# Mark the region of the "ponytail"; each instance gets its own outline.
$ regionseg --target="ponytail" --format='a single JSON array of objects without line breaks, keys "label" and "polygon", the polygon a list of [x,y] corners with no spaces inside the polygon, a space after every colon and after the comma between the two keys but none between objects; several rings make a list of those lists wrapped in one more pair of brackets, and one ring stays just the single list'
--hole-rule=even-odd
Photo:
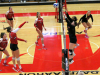
[{"label": "ponytail", "polygon": [[11,31],[11,26],[7,27],[3,27],[4,30],[8,29],[7,30],[7,32],[10,33]]}]

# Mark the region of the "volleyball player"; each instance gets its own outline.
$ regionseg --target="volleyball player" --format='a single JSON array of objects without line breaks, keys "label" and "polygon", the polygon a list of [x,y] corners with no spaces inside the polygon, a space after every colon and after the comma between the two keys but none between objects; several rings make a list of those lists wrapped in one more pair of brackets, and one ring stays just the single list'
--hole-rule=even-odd
[{"label": "volleyball player", "polygon": [[[9,27],[4,28],[4,30],[7,29],[7,31],[9,34],[10,39],[11,43],[10,44],[10,48],[12,51],[12,56],[13,54],[12,60],[14,67],[12,69],[17,72],[20,71],[20,72],[24,72],[20,64],[19,50],[18,45],[17,47],[18,43],[18,40],[21,41],[27,42],[28,41],[18,38],[16,32],[26,23],[28,23],[28,21],[26,21],[19,26],[19,27],[14,30],[13,29],[13,28],[9,26]],[[19,67],[18,71],[15,63],[15,59],[17,59],[17,63]]]},{"label": "volleyball player", "polygon": [[78,42],[77,44],[77,39],[75,33],[75,26],[78,26],[77,21],[77,17],[75,16],[74,15],[71,19],[68,13],[68,10],[66,8],[66,12],[65,19],[67,23],[67,26],[69,34],[70,41],[69,46],[69,62],[70,64],[74,62],[73,59],[74,51],[74,47],[75,49],[74,45],[79,46]]},{"label": "volleyball player", "polygon": [[[8,42],[7,35],[6,34],[2,32],[0,36],[1,36],[0,41],[0,64],[2,59],[2,54],[3,52],[6,56],[5,59],[3,63],[4,66],[8,66],[7,63],[7,59],[9,58],[9,54],[7,50],[6,49]],[[1,70],[0,69],[0,71],[1,71]]]},{"label": "volleyball player", "polygon": [[[80,18],[79,22],[80,24],[82,20],[82,23],[85,28],[84,33],[85,31],[85,37],[88,38],[89,38],[87,34],[87,30],[91,28],[92,28],[93,22],[93,17],[91,13],[91,11],[87,11],[87,13],[83,16]],[[91,25],[88,21],[90,17],[92,21],[92,23]]]},{"label": "volleyball player", "polygon": [[13,26],[13,18],[15,21],[14,14],[14,10],[13,12],[12,7],[9,7],[9,11],[7,11],[7,13],[5,15],[7,22],[12,28]]},{"label": "volleyball player", "polygon": [[47,50],[45,47],[44,42],[43,33],[42,35],[43,27],[46,31],[46,28],[44,26],[43,19],[40,14],[41,13],[37,12],[37,17],[35,21],[34,25],[38,34],[37,41],[34,43],[38,46],[39,46],[38,41],[41,37],[42,47],[42,49]]}]

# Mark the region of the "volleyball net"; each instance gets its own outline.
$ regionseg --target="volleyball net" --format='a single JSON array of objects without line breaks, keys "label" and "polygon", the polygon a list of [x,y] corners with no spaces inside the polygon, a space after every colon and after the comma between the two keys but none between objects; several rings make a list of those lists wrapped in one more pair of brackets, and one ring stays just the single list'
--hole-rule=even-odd
[{"label": "volleyball net", "polygon": [[[62,41],[64,41],[62,42],[63,43],[63,46],[62,46],[62,75],[69,75],[69,63],[68,63],[68,49],[66,49],[66,35],[65,35],[65,30],[64,30],[64,22],[63,22],[63,9],[66,9],[68,7],[66,6],[66,0],[63,3],[63,0],[59,0],[59,1],[56,0],[56,2],[59,2],[59,11],[58,12],[56,7],[56,16],[57,16],[57,23],[59,21],[59,23],[61,23],[62,24],[62,32],[63,32],[63,35],[61,35],[63,39]],[[59,13],[58,13],[59,12]]]}]

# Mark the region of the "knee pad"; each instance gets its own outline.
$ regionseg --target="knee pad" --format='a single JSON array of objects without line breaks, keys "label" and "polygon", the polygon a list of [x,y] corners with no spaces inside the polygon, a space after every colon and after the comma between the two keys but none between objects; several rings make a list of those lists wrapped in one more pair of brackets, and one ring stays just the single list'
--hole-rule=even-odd
[{"label": "knee pad", "polygon": [[41,38],[41,40],[44,40],[44,38]]},{"label": "knee pad", "polygon": [[12,60],[15,60],[17,58],[13,57],[12,56]]},{"label": "knee pad", "polygon": [[6,56],[6,58],[9,58],[9,56]]},{"label": "knee pad", "polygon": [[18,60],[16,61],[20,61],[20,57],[16,59]]},{"label": "knee pad", "polygon": [[85,30],[88,30],[88,28],[85,28]]},{"label": "knee pad", "polygon": [[69,55],[73,55],[73,50],[71,49],[69,49]]}]

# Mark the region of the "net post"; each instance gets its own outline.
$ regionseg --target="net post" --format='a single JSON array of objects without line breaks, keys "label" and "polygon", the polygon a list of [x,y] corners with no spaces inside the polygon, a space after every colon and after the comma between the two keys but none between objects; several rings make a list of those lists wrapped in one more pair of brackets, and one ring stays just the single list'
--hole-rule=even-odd
[{"label": "net post", "polygon": [[[63,28],[63,42],[64,42],[64,49],[62,49],[62,54],[64,54],[64,57],[62,57],[62,71],[64,75],[69,75],[69,57],[68,57],[68,49],[66,49],[66,35],[64,31],[63,13],[62,13],[63,6],[62,6],[62,0],[59,0],[60,2],[59,2],[59,22],[61,22],[62,23],[62,28]],[[60,20],[61,17],[61,20]],[[67,3],[65,2],[65,3]],[[65,4],[66,5],[66,4]]]},{"label": "net post", "polygon": [[66,59],[68,59],[67,55],[68,57],[68,49],[62,49],[62,71],[63,75],[69,75],[69,69],[68,60],[66,63]]},{"label": "net post", "polygon": [[62,0],[59,0],[59,23],[62,23],[62,15],[63,17],[62,12],[62,7],[63,9],[62,4]]}]

